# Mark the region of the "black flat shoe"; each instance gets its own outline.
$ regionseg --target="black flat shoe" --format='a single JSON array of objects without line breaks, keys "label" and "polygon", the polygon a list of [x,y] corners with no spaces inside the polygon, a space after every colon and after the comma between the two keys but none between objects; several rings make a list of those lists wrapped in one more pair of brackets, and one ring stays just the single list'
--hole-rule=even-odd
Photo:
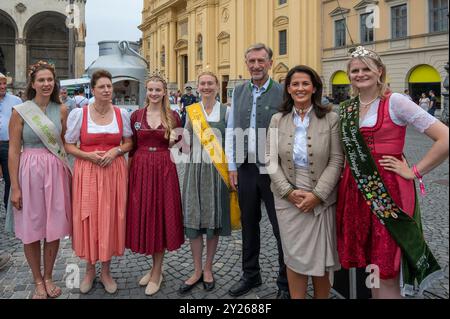
[{"label": "black flat shoe", "polygon": [[212,291],[215,287],[215,281],[214,278],[212,282],[209,282],[203,281],[203,286],[205,291]]},{"label": "black flat shoe", "polygon": [[194,283],[190,285],[185,283],[184,283],[180,286],[178,291],[180,294],[184,294],[187,293],[191,290],[198,284],[201,282],[203,282],[203,273],[202,276]]}]

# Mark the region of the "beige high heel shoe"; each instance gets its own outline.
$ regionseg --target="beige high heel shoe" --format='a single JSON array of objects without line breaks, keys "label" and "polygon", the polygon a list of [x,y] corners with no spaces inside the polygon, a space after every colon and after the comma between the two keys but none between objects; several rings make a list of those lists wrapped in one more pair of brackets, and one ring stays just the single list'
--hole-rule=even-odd
[{"label": "beige high heel shoe", "polygon": [[80,285],[79,289],[82,294],[87,294],[92,288],[95,281],[96,277],[94,276],[91,281],[88,281],[84,279]]},{"label": "beige high heel shoe", "polygon": [[163,280],[163,275],[161,274],[160,278],[158,283],[154,283],[150,281],[149,282],[145,290],[145,294],[149,296],[156,294],[159,290],[162,282]]},{"label": "beige high heel shoe", "polygon": [[112,294],[116,293],[116,292],[118,288],[117,284],[113,278],[111,276],[112,282],[113,283],[105,283],[101,277],[100,280],[100,281],[104,288],[107,293]]},{"label": "beige high heel shoe", "polygon": [[147,286],[150,281],[151,277],[151,273],[152,269],[151,269],[140,279],[139,284],[141,286]]}]

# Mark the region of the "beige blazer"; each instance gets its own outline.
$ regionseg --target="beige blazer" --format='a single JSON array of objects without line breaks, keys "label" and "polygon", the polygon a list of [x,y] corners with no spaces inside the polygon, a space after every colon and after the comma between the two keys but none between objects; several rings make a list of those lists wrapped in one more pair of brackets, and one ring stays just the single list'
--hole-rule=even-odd
[{"label": "beige blazer", "polygon": [[[340,142],[339,125],[339,116],[332,111],[320,120],[313,111],[309,112],[310,120],[307,137],[308,141],[308,156],[310,175],[313,188],[313,193],[321,199],[325,206],[333,205],[336,201],[337,195],[337,186],[344,163],[344,156]],[[293,158],[293,147],[295,140],[294,108],[291,113],[285,116],[281,113],[277,113],[272,117],[266,143],[266,160],[268,172],[272,181],[271,186],[272,191],[277,193],[280,197],[286,197],[295,187],[296,176],[295,171],[295,166]]]}]

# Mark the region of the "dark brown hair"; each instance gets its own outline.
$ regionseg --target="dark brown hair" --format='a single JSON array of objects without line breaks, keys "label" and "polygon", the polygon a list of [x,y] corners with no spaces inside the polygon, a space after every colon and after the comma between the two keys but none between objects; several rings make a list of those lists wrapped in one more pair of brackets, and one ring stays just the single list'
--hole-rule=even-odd
[{"label": "dark brown hair", "polygon": [[91,81],[90,83],[91,89],[95,87],[97,82],[100,78],[108,78],[112,83],[112,76],[110,72],[106,70],[101,69],[94,72],[91,77]]},{"label": "dark brown hair", "polygon": [[35,98],[36,94],[36,90],[32,86],[36,79],[36,74],[40,71],[44,70],[48,70],[52,73],[54,81],[54,86],[53,91],[50,97],[50,101],[55,102],[53,103],[62,104],[59,95],[59,86],[57,82],[55,70],[53,66],[47,62],[43,61],[40,61],[35,64],[31,65],[28,73],[29,75],[25,94],[26,100],[31,100]]},{"label": "dark brown hair", "polygon": [[279,109],[284,115],[291,113],[294,106],[294,101],[288,91],[290,85],[294,74],[299,73],[304,73],[309,75],[311,79],[313,86],[315,89],[315,93],[313,93],[312,98],[313,109],[315,113],[318,118],[323,118],[326,114],[330,112],[330,108],[322,105],[321,101],[322,97],[323,87],[322,81],[320,77],[315,70],[307,66],[303,65],[299,65],[291,69],[288,73],[285,80],[284,87],[284,99]]}]

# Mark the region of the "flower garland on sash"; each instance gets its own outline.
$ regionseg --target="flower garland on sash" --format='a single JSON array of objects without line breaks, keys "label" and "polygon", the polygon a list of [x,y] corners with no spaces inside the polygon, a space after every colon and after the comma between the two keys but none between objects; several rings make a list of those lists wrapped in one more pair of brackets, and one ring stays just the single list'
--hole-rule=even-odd
[{"label": "flower garland on sash", "polygon": [[387,229],[401,249],[402,253],[401,278],[400,277],[401,292],[403,296],[413,294],[416,280],[419,286],[419,294],[423,293],[433,279],[442,275],[441,268],[426,243],[422,231],[420,208],[416,197],[414,214],[412,218],[403,211],[392,199],[383,181],[369,149],[359,129],[359,121],[360,99],[356,98],[343,102],[340,107],[340,128],[343,146],[348,164],[359,189],[371,211]]},{"label": "flower garland on sash", "polygon": [[202,110],[202,106],[198,103],[188,106],[187,111],[188,115],[193,127],[194,132],[200,141],[202,146],[206,151],[219,174],[226,185],[230,192],[230,209],[231,227],[233,230],[237,230],[241,228],[240,211],[237,192],[231,190],[228,172],[228,165],[224,150],[218,140],[207,121]]}]

